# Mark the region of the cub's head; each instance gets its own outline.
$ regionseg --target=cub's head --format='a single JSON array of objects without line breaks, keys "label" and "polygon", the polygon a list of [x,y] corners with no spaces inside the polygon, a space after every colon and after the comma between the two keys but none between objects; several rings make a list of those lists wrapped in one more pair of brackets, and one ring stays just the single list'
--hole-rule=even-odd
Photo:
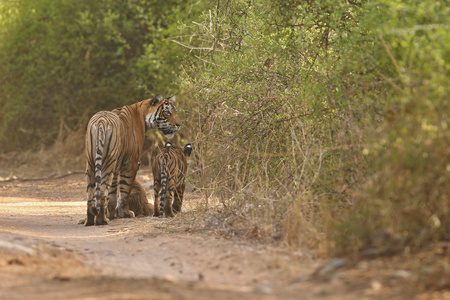
[{"label": "cub's head", "polygon": [[[187,144],[181,148],[182,151],[187,160],[188,162],[190,157],[190,156],[193,149],[192,145],[189,143]],[[180,149],[180,147],[173,146],[170,142],[166,142],[165,147],[167,149],[171,147],[178,148],[176,149]]]},{"label": "cub's head", "polygon": [[177,114],[177,109],[174,103],[175,103],[176,97],[174,96],[164,99],[161,95],[156,95],[153,99],[149,100],[148,105],[148,111],[145,117],[146,124],[148,128],[156,128],[162,131],[164,135],[168,138],[172,138],[174,133],[180,129],[181,123]]}]

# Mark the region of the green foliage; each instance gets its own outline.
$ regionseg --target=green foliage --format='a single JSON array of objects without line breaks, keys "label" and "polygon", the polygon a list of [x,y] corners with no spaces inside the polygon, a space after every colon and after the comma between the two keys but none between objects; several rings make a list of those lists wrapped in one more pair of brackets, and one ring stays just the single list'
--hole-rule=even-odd
[{"label": "green foliage", "polygon": [[2,152],[20,149],[34,149],[39,146],[52,144],[59,133],[62,124],[70,129],[84,127],[88,116],[99,110],[109,109],[135,102],[155,94],[173,94],[177,92],[177,75],[180,71],[180,60],[185,50],[170,41],[171,37],[182,33],[177,20],[189,21],[202,6],[194,1],[149,1],[137,0],[129,1],[47,0],[23,1],[2,1],[0,12],[2,28],[0,32],[0,96],[0,140]]},{"label": "green foliage", "polygon": [[253,227],[268,228],[273,236],[284,236],[288,243],[298,245],[317,233],[322,231],[327,236],[332,253],[354,253],[375,243],[371,242],[388,230],[392,236],[406,236],[410,244],[419,247],[429,240],[448,238],[449,211],[445,184],[448,180],[448,126],[449,64],[448,5],[443,1],[381,1],[376,2],[298,1],[236,1],[215,1],[215,8],[198,29],[198,47],[186,80],[186,89],[193,94],[200,104],[194,114],[201,168],[200,179],[206,194],[219,196],[230,215],[239,215]]},{"label": "green foliage", "polygon": [[[301,237],[301,228],[306,226],[322,227],[314,211],[327,200],[335,202],[336,209],[346,206],[351,200],[335,187],[337,180],[348,186],[357,180],[362,158],[359,148],[361,141],[361,131],[355,129],[365,113],[376,108],[378,103],[369,103],[362,95],[381,86],[365,84],[373,76],[364,71],[359,82],[345,77],[359,71],[356,64],[350,65],[345,63],[353,46],[371,48],[371,40],[362,41],[362,32],[352,32],[363,9],[353,4],[316,1],[307,2],[287,1],[232,1],[225,4],[219,1],[214,12],[199,29],[203,46],[199,53],[204,63],[193,67],[188,85],[201,104],[196,112],[198,149],[201,154],[205,168],[202,179],[206,191],[213,190],[222,197],[224,206],[234,214],[240,214],[263,227],[267,224],[275,236],[287,234],[283,229],[287,211],[293,206],[305,208],[300,210],[306,223],[299,224],[295,229],[287,223],[288,230],[298,230],[289,236]],[[353,44],[348,44],[349,36],[354,38]]]},{"label": "green foliage", "polygon": [[448,184],[449,180],[450,136],[448,128],[450,111],[448,101],[450,90],[449,70],[450,38],[448,25],[450,10],[444,1],[383,1],[381,5],[371,10],[361,22],[377,39],[378,48],[374,56],[380,63],[377,69],[384,81],[390,83],[390,94],[382,100],[385,104],[386,118],[380,126],[368,131],[367,140],[371,142],[365,153],[370,157],[369,163],[370,175],[361,189],[354,206],[336,219],[330,226],[329,233],[336,243],[335,251],[339,253],[354,253],[364,248],[401,247],[408,246],[412,249],[416,249],[436,240],[446,240],[450,238],[450,209]]}]

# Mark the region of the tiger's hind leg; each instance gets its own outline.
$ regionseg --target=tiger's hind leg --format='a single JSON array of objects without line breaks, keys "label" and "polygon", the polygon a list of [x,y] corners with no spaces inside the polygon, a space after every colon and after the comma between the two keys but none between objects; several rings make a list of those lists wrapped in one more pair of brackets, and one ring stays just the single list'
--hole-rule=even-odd
[{"label": "tiger's hind leg", "polygon": [[165,217],[174,217],[175,215],[173,211],[172,205],[175,192],[173,189],[169,188],[166,192],[165,199],[164,211]]},{"label": "tiger's hind leg", "polygon": [[185,184],[183,183],[175,190],[174,195],[174,199],[172,207],[173,208],[173,212],[176,214],[180,212],[181,212],[181,208],[183,203],[183,199],[185,188]]},{"label": "tiger's hind leg", "polygon": [[117,195],[117,187],[118,183],[117,181],[118,177],[118,173],[115,173],[110,187],[109,190],[108,196],[107,217],[111,220],[116,218]]},{"label": "tiger's hind leg", "polygon": [[160,201],[159,197],[160,189],[160,183],[159,179],[155,177],[154,180],[154,212],[153,216],[157,217],[159,216],[160,206]]},{"label": "tiger's hind leg", "polygon": [[119,185],[120,194],[118,198],[116,209],[116,213],[118,217],[123,218],[134,218],[135,216],[134,212],[129,209],[129,201],[132,183],[134,182],[136,174],[136,170],[133,175],[133,170],[123,170],[119,175],[120,178]]},{"label": "tiger's hind leg", "polygon": [[87,216],[84,222],[85,226],[91,226],[95,224],[95,216],[97,215],[97,211],[95,205],[94,193],[95,185],[95,180],[94,173],[90,170],[88,165],[86,173],[87,191]]},{"label": "tiger's hind leg", "polygon": [[95,220],[95,224],[98,225],[108,225],[110,220],[108,219],[106,215],[107,211],[107,195],[102,195],[100,211]]},{"label": "tiger's hind leg", "polygon": [[111,171],[111,173],[107,173],[108,175],[104,178],[102,178],[101,185],[100,194],[101,192],[101,201],[99,210],[95,221],[96,225],[108,225],[110,220],[106,217],[107,212],[108,202],[109,191],[113,180],[114,175]]}]

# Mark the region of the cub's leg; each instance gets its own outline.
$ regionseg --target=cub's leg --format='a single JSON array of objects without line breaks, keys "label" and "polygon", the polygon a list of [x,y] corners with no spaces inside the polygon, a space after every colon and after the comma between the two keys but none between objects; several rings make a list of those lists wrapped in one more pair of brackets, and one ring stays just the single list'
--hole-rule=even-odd
[{"label": "cub's leg", "polygon": [[129,209],[129,199],[132,183],[135,181],[136,171],[129,170],[125,170],[119,173],[119,179],[120,177],[119,186],[120,194],[118,198],[116,209],[116,213],[118,217],[123,218],[123,217],[127,218],[131,218],[135,217],[134,212]]},{"label": "cub's leg", "polygon": [[118,177],[118,173],[115,173],[110,187],[109,189],[108,198],[108,204],[107,217],[111,220],[116,218],[117,195],[117,185],[118,185],[117,181]]},{"label": "cub's leg", "polygon": [[84,222],[85,226],[91,226],[95,224],[95,217],[97,213],[97,211],[95,205],[94,193],[95,185],[95,178],[94,173],[90,169],[88,165],[86,169],[87,195],[87,217]]},{"label": "cub's leg", "polygon": [[174,197],[173,205],[172,205],[174,214],[175,213],[179,213],[181,210],[181,206],[182,208],[184,194],[185,188],[185,183],[183,183],[175,190]]},{"label": "cub's leg", "polygon": [[167,189],[165,194],[164,213],[166,217],[174,217],[173,208],[172,209],[174,195],[175,191],[172,187],[175,186],[175,185],[172,179],[168,183]]},{"label": "cub's leg", "polygon": [[159,177],[156,177],[155,175],[154,180],[154,216],[157,217],[159,216],[160,202],[159,195],[161,186],[160,185],[160,181]]}]

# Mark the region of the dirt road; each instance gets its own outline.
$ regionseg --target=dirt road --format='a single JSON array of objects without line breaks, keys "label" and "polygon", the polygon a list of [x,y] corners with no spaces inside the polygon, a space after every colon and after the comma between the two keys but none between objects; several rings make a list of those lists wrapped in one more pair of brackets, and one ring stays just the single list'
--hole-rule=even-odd
[{"label": "dirt road", "polygon": [[[172,219],[163,219],[147,217],[113,220],[110,225],[86,227],[76,223],[85,215],[84,182],[82,174],[63,178],[21,182],[17,181],[0,183],[0,299],[220,299],[370,299],[375,298],[384,299],[387,294],[393,299],[404,299],[409,293],[396,294],[398,288],[380,289],[381,283],[368,279],[351,282],[339,273],[325,280],[307,280],[321,263],[308,252],[293,252],[277,246],[240,239],[227,239],[215,234],[213,230],[192,230],[191,222],[198,195],[188,193],[183,215]],[[139,178],[150,197],[150,170],[140,170]]]}]

